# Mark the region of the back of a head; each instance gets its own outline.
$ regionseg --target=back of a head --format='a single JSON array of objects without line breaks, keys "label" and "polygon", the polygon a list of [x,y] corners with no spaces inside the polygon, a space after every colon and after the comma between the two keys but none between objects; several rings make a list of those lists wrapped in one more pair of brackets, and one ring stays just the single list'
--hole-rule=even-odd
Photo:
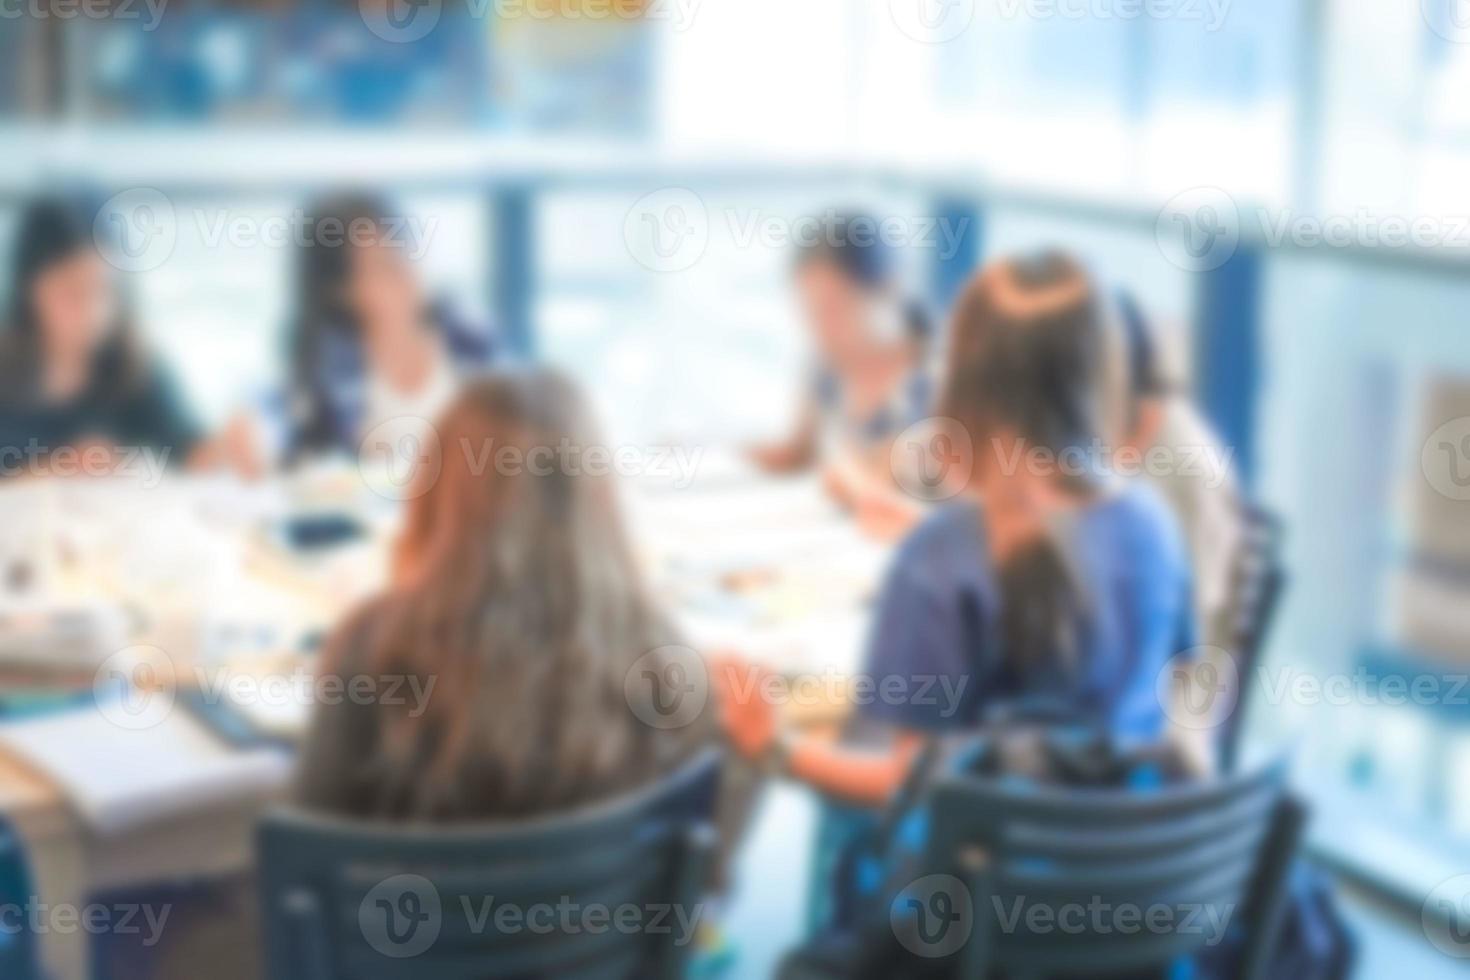
[{"label": "back of a head", "polygon": [[393,621],[375,645],[375,670],[439,676],[439,692],[424,717],[396,719],[404,758],[430,761],[402,769],[420,816],[460,811],[509,815],[543,812],[615,794],[663,771],[683,734],[659,732],[642,723],[631,709],[623,686],[635,660],[679,640],[647,592],[618,511],[615,477],[585,454],[603,447],[585,400],[574,385],[554,371],[522,369],[501,371],[471,382],[438,421],[435,474],[424,492],[411,501],[404,536],[410,583],[394,605]]},{"label": "back of a head", "polygon": [[[1078,262],[1063,253],[1045,252],[1038,255],[998,261],[977,274],[961,297],[953,321],[948,372],[941,399],[942,413],[959,421],[970,432],[979,468],[989,467],[990,486],[1005,488],[986,499],[992,562],[999,572],[1001,597],[1000,640],[1006,662],[1019,670],[1044,665],[1078,665],[1090,605],[1049,525],[1036,479],[1018,479],[1006,460],[1025,460],[1021,453],[1040,448],[1056,459],[1069,450],[1085,461],[1093,445],[1109,432],[1107,376],[1114,349],[1089,276]],[[1085,496],[1096,490],[1097,476],[1090,468],[1057,467],[1050,477],[1063,495]]]},{"label": "back of a head", "polygon": [[1013,434],[1028,445],[1059,453],[1073,447],[1084,447],[1108,433],[1107,379],[1113,354],[1106,323],[1089,276],[1079,263],[1063,253],[1048,251],[1033,256],[997,261],[975,277],[960,298],[953,320],[948,372],[942,399],[945,414],[962,421],[982,450],[1003,433]]}]

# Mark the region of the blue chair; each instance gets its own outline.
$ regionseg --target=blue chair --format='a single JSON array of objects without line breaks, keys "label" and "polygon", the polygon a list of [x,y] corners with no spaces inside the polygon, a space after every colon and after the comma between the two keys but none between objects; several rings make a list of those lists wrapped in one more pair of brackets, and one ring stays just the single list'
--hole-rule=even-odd
[{"label": "blue chair", "polygon": [[[267,974],[274,980],[488,980],[492,978],[683,978],[693,946],[671,909],[693,919],[714,861],[712,822],[722,758],[711,749],[656,786],[603,805],[531,822],[432,826],[359,822],[283,810],[265,817],[258,840]],[[632,908],[640,915],[613,925]]]},{"label": "blue chair", "polygon": [[[1212,952],[1213,936],[1196,915],[1229,913],[1233,951],[1239,959],[1230,976],[1253,980],[1264,975],[1286,902],[1288,874],[1305,819],[1303,809],[1285,794],[1280,765],[1245,775],[1147,793],[1125,790],[1084,790],[1023,785],[1007,780],[957,776],[939,781],[929,799],[930,824],[925,854],[912,886],[902,891],[858,937],[822,937],[788,958],[781,975],[788,980],[847,977],[906,976],[932,978],[1157,976],[1182,959]],[[1072,911],[1167,909],[1168,927],[1128,929]],[[960,933],[944,931],[963,921]]]},{"label": "blue chair", "polygon": [[[34,892],[22,842],[8,824],[0,820],[0,907],[25,908],[32,904]],[[38,980],[41,976],[36,938],[22,918],[20,930],[12,933],[8,929],[0,933],[0,977],[22,980]]]}]

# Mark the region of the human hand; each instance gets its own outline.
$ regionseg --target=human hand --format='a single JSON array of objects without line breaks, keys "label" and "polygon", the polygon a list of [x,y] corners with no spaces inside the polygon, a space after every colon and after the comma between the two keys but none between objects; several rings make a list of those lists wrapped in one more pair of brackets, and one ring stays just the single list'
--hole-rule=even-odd
[{"label": "human hand", "polygon": [[726,654],[712,657],[709,666],[719,701],[721,725],[729,741],[741,755],[747,758],[756,758],[765,754],[776,741],[779,729],[778,713],[768,694],[777,678],[769,670],[734,656]]}]

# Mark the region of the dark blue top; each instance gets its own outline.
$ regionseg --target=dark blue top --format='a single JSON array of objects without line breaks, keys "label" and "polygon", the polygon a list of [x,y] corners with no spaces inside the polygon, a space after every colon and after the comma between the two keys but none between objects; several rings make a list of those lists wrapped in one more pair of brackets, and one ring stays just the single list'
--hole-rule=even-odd
[{"label": "dark blue top", "polygon": [[[1116,734],[1149,738],[1160,732],[1164,713],[1155,691],[1158,675],[1172,657],[1196,645],[1189,566],[1181,535],[1167,507],[1149,486],[1139,482],[1070,516],[1057,532],[1067,562],[1090,606],[1082,662],[1070,673],[1054,666],[1016,669],[1006,663],[997,633],[1001,596],[987,545],[983,511],[974,501],[954,501],[935,512],[903,542],[889,571],[871,636],[866,670],[880,693],[862,702],[863,717],[910,729],[942,731],[973,727],[995,707],[1031,699],[1064,706],[1077,722],[1102,725]],[[881,697],[883,678],[900,678],[914,697]]]},{"label": "dark blue top", "polygon": [[146,448],[166,453],[169,465],[182,465],[203,435],[172,375],[158,363],[144,363],[134,379],[122,380],[117,376],[125,368],[105,360],[95,369],[83,392],[64,402],[52,403],[7,392],[0,394],[0,475],[12,474],[28,455],[38,455],[90,439],[101,439],[125,448]]}]

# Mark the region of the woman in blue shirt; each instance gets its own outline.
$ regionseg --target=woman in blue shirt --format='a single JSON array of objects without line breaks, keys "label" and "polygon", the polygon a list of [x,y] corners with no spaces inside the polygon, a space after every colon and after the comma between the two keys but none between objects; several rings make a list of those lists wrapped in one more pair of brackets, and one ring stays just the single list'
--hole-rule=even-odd
[{"label": "woman in blue shirt", "polygon": [[1152,736],[1162,731],[1163,710],[1155,694],[1157,676],[1172,657],[1194,645],[1188,565],[1179,533],[1160,499],[1143,483],[1120,483],[1088,460],[1089,451],[1113,432],[1107,381],[1117,342],[1096,290],[1078,264],[1062,254],[993,263],[971,282],[957,306],[939,412],[962,425],[972,439],[973,465],[952,470],[963,492],[932,514],[902,544],[886,581],[870,641],[859,717],[890,731],[881,748],[867,749],[815,737],[781,737],[772,705],[727,689],[724,710],[729,735],[739,750],[845,801],[881,805],[901,785],[926,735],[976,726],[994,708],[1036,699],[1063,706],[1077,721],[1127,735]]}]

